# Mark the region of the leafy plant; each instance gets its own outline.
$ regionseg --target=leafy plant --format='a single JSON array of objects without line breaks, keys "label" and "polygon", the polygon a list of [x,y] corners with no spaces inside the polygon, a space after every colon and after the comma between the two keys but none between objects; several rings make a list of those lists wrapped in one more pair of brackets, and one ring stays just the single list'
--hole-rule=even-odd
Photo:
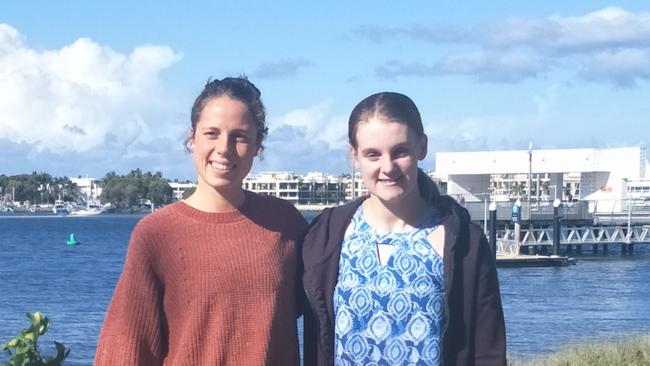
[{"label": "leafy plant", "polygon": [[31,322],[31,326],[20,333],[21,334],[5,343],[0,344],[0,348],[10,357],[9,362],[2,365],[6,366],[61,366],[71,350],[60,343],[54,342],[57,353],[56,357],[42,357],[37,344],[39,335],[40,337],[48,330],[50,322],[39,310],[38,312],[26,314]]}]

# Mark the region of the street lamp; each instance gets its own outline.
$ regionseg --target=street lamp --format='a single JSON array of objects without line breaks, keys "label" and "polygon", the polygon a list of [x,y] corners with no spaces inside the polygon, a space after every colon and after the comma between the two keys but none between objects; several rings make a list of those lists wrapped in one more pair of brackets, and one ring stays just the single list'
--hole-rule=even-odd
[{"label": "street lamp", "polygon": [[528,181],[527,200],[529,202],[531,201],[532,191],[532,156],[533,142],[531,141],[530,140],[528,149],[529,161]]},{"label": "street lamp", "polygon": [[629,244],[630,244],[631,240],[631,198],[629,197],[627,197],[628,214],[627,221],[627,228],[626,243]]},{"label": "street lamp", "polygon": [[493,255],[496,260],[497,245],[496,242],[496,237],[497,223],[496,225],[497,217],[497,206],[495,201],[491,201],[489,205],[490,217],[489,243],[493,251]]},{"label": "street lamp", "polygon": [[520,243],[521,233],[521,208],[522,204],[520,199],[517,199],[514,204],[512,208],[512,213],[511,217],[513,222],[514,222],[515,236],[515,241],[516,243]]},{"label": "street lamp", "polygon": [[560,231],[561,230],[560,223],[560,218],[559,209],[561,206],[561,201],[555,197],[553,204],[553,255],[555,256],[559,255],[559,247],[561,238]]}]

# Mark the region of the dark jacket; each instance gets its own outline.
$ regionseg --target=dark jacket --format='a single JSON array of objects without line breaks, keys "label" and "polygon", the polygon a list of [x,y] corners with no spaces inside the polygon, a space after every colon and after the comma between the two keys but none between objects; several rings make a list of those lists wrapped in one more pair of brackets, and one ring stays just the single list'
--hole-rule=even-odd
[{"label": "dark jacket", "polygon": [[[443,354],[442,364],[446,366],[459,365],[506,365],[506,345],[504,320],[494,257],[481,229],[470,221],[467,211],[448,196],[442,196],[436,205],[446,216],[441,224],[445,227],[444,274],[447,285],[445,292],[445,323],[442,342]],[[302,256],[304,268],[303,283],[309,306],[305,309],[304,326],[304,355],[305,365],[334,365],[334,329],[333,296],[338,277],[341,245],[346,228],[363,198],[345,205],[324,210],[312,223],[302,245]]]}]

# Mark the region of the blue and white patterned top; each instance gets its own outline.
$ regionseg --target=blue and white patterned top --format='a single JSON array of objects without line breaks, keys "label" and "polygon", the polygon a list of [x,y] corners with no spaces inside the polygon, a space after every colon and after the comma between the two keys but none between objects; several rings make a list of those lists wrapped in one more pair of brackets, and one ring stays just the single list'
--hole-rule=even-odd
[{"label": "blue and white patterned top", "polygon": [[[439,215],[432,213],[428,222],[421,227],[405,232],[378,234],[365,220],[360,206],[347,229],[342,245],[339,267],[339,277],[334,293],[335,335],[335,365],[439,365],[441,358],[441,336],[444,320],[444,295],[445,285],[442,259],[432,247],[427,238],[440,221]],[[385,264],[380,264],[377,243],[394,245],[394,251]]]}]

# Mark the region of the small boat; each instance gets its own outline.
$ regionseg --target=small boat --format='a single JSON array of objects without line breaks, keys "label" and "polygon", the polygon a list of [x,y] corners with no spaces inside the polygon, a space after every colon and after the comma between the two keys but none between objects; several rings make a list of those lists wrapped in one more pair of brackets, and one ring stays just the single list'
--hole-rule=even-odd
[{"label": "small boat", "polygon": [[87,209],[82,209],[73,211],[68,214],[71,216],[91,216],[101,214],[102,212],[101,210],[94,208],[91,208]]},{"label": "small boat", "polygon": [[75,209],[70,212],[69,213],[70,216],[91,216],[100,214],[104,211],[103,210],[100,206],[94,205],[88,205],[84,208],[80,209]]},{"label": "small boat", "polygon": [[54,204],[52,209],[54,214],[65,215],[69,213],[69,211],[64,201],[60,200],[56,200]]},{"label": "small boat", "polygon": [[74,233],[71,233],[67,241],[67,245],[70,246],[78,245],[79,243],[79,242],[76,238]]}]

